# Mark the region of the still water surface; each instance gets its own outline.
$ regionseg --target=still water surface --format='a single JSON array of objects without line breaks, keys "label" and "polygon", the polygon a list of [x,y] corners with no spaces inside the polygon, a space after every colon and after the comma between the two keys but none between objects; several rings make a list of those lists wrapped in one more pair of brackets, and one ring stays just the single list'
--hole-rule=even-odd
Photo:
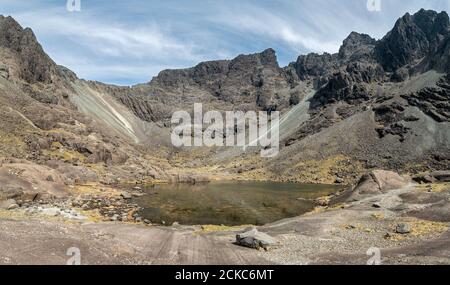
[{"label": "still water surface", "polygon": [[198,225],[202,224],[221,225],[260,225],[276,221],[285,218],[297,216],[311,210],[315,207],[313,199],[336,192],[342,188],[338,186],[266,182],[214,182],[210,183],[192,185],[186,184],[177,184],[155,185],[144,189],[146,194],[133,200],[145,209],[140,214],[154,223],[160,223],[165,222],[167,226],[175,222],[185,225]]}]

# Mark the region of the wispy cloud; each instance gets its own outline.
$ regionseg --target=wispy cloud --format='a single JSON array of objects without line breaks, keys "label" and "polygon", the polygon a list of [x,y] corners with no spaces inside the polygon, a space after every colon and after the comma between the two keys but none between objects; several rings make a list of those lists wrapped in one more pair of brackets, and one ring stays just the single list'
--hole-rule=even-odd
[{"label": "wispy cloud", "polygon": [[22,25],[31,27],[50,56],[58,63],[68,67],[84,78],[122,84],[130,84],[148,81],[162,69],[189,67],[206,60],[230,58],[242,53],[255,53],[272,46],[276,51],[281,65],[286,65],[300,54],[311,52],[336,52],[344,38],[352,31],[364,32],[378,38],[382,37],[392,26],[395,20],[406,12],[414,12],[421,8],[449,11],[450,0],[412,0],[406,1],[382,0],[382,11],[374,13],[366,10],[366,0],[175,0],[149,0],[145,1],[133,0],[122,1],[100,0],[92,1],[82,0],[82,12],[70,14],[65,8],[65,0],[0,0],[0,13],[13,15]]},{"label": "wispy cloud", "polygon": [[299,20],[290,21],[285,17],[276,14],[266,9],[253,5],[249,5],[244,8],[242,6],[238,8],[234,7],[224,7],[222,14],[211,17],[211,21],[219,24],[238,33],[262,37],[265,40],[270,39],[273,41],[281,41],[293,51],[298,52],[305,50],[319,52],[336,52],[340,45],[340,41],[333,38],[326,40],[320,40],[320,38],[314,35],[313,29],[304,29],[305,24],[297,26]]},{"label": "wispy cloud", "polygon": [[49,14],[43,17],[42,13],[31,12],[17,15],[20,19],[26,19],[26,22],[31,24],[41,35],[50,36],[61,36],[83,45],[96,53],[116,57],[128,56],[140,58],[156,54],[160,57],[190,58],[195,59],[196,57],[194,53],[195,45],[192,43],[181,42],[171,36],[155,23],[147,24],[143,27],[128,27],[124,25],[110,23],[106,23],[92,17],[70,17],[59,15],[53,15]]}]

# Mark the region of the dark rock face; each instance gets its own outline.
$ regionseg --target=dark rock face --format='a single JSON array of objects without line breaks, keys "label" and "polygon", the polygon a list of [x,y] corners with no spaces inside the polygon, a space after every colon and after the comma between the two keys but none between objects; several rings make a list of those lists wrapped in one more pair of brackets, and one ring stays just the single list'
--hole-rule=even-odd
[{"label": "dark rock face", "polygon": [[403,66],[416,63],[431,52],[435,51],[445,37],[449,37],[449,31],[450,27],[448,15],[444,12],[439,14],[434,11],[427,11],[423,9],[413,15],[407,14],[398,20],[393,30],[386,35],[375,47],[375,53],[378,60],[386,71],[392,72]]},{"label": "dark rock face", "polygon": [[450,71],[450,36],[447,36],[440,44],[437,49],[435,53],[430,55],[429,58],[429,66],[430,66],[437,70],[441,72],[449,73]]},{"label": "dark rock face", "polygon": [[436,88],[427,88],[423,89],[416,93],[408,95],[403,95],[402,97],[407,100],[410,105],[415,106],[419,108],[426,114],[438,122],[450,122],[450,74],[438,81]]},{"label": "dark rock face", "polygon": [[0,47],[7,48],[17,53],[20,61],[20,77],[29,83],[41,82],[50,83],[52,79],[52,75],[56,72],[55,63],[46,55],[31,29],[27,28],[23,29],[13,18],[0,16]]},{"label": "dark rock face", "polygon": [[349,74],[345,72],[340,72],[333,75],[333,76],[326,85],[318,91],[311,101],[313,108],[340,101],[345,101],[349,103],[356,103],[356,101],[367,101],[370,97],[369,91],[365,89],[364,85],[356,84]]},{"label": "dark rock face", "polygon": [[241,55],[232,60],[226,60],[203,62],[192,68],[177,70],[164,70],[148,84],[139,85],[127,90],[121,90],[115,94],[116,98],[128,107],[140,118],[147,121],[167,121],[175,109],[192,109],[192,104],[202,102],[206,110],[212,105],[219,110],[239,109],[244,111],[251,110],[264,110],[268,111],[277,110],[288,107],[296,100],[296,96],[291,87],[297,79],[291,77],[287,71],[279,67],[274,50],[268,49],[259,54]]},{"label": "dark rock face", "polygon": [[183,70],[171,70],[163,71],[151,84],[155,83],[159,86],[177,86],[187,84],[192,84],[202,89],[207,91],[215,97],[223,101],[237,104],[243,101],[248,104],[256,102],[257,106],[265,110],[277,107],[281,102],[274,101],[274,87],[278,78],[282,84],[288,85],[283,77],[282,71],[278,65],[274,50],[269,49],[259,54],[241,55],[230,61],[215,61],[202,63],[191,69]]},{"label": "dark rock face", "polygon": [[376,40],[365,34],[360,34],[353,31],[344,41],[339,51],[339,59],[344,60],[358,60],[366,58],[371,55],[376,44]]},{"label": "dark rock face", "polygon": [[432,11],[421,10],[413,15],[407,14],[397,21],[394,28],[382,40],[378,41],[365,34],[353,32],[345,39],[338,53],[334,54],[325,53],[321,55],[314,53],[299,56],[297,60],[284,68],[279,67],[275,53],[271,48],[259,53],[239,56],[232,60],[225,60],[204,62],[192,68],[187,69],[163,71],[149,83],[118,93],[116,97],[142,119],[148,121],[168,121],[167,114],[178,108],[186,108],[196,102],[201,102],[205,105],[210,105],[219,110],[231,109],[250,110],[282,110],[300,102],[302,94],[297,88],[301,82],[309,82],[319,92],[310,100],[313,109],[340,102],[354,106],[369,101],[377,96],[376,88],[368,88],[369,85],[391,82],[402,82],[417,74],[433,69],[446,72],[450,67],[450,27],[448,15],[444,12],[440,13]]},{"label": "dark rock face", "polygon": [[338,68],[337,56],[326,53],[320,55],[315,53],[311,53],[311,54],[299,56],[296,62],[291,65],[296,71],[300,79],[304,80],[310,77],[317,77],[324,76],[332,70]]}]

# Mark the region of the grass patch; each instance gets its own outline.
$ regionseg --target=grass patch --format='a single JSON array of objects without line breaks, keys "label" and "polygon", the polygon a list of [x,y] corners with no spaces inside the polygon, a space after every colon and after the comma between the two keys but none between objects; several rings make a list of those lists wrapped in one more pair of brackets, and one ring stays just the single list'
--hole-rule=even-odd
[{"label": "grass patch", "polygon": [[242,230],[249,227],[252,227],[252,225],[233,226],[215,225],[202,225],[201,228],[201,232],[205,233],[212,232],[218,232],[237,231]]},{"label": "grass patch", "polygon": [[50,150],[44,150],[43,153],[44,155],[67,162],[84,162],[86,161],[86,157],[82,154],[78,152],[71,150],[65,148],[61,143],[57,142],[53,142],[51,146]]},{"label": "grass patch", "polygon": [[448,226],[446,223],[429,221],[416,219],[410,219],[404,223],[409,225],[411,229],[410,233],[406,234],[401,234],[395,233],[395,231],[397,224],[391,224],[390,228],[393,233],[390,233],[387,239],[393,241],[400,241],[413,238],[423,238],[436,237],[440,235],[448,230]]},{"label": "grass patch", "polygon": [[450,191],[450,183],[446,182],[444,183],[439,183],[427,184],[423,184],[416,186],[416,188],[422,191],[426,191],[430,192],[439,193],[447,191]]}]

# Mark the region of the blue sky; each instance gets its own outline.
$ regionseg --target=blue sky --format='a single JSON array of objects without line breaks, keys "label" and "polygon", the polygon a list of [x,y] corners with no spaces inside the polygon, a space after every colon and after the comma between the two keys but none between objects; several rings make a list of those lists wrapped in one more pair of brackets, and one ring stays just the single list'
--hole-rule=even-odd
[{"label": "blue sky", "polygon": [[124,85],[147,82],[163,69],[191,67],[204,60],[231,59],[238,55],[259,52],[269,47],[276,50],[280,65],[284,66],[296,59],[298,55],[313,52],[337,52],[342,40],[352,31],[364,32],[378,39],[391,29],[396,19],[407,12],[413,13],[422,8],[450,11],[450,0],[381,0],[381,11],[368,11],[367,0],[184,0],[81,0],[81,12],[67,12],[65,0],[0,0],[0,14],[13,16],[24,26],[31,27],[47,53],[58,63],[71,69],[82,78]]}]

